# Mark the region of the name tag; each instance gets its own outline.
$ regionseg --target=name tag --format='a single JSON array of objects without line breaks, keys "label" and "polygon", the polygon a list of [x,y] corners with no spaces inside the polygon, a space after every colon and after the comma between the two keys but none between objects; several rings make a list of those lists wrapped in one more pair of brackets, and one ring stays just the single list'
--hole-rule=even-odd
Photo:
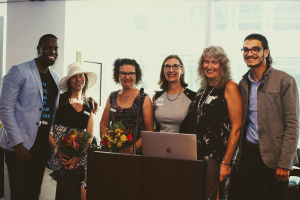
[{"label": "name tag", "polygon": [[156,105],[159,106],[163,106],[163,102],[164,98],[159,98],[157,101]]},{"label": "name tag", "polygon": [[116,112],[116,109],[112,108],[111,107],[110,111],[115,112]]},{"label": "name tag", "polygon": [[89,117],[90,115],[90,113],[88,111],[84,111],[84,114],[88,115]]},{"label": "name tag", "polygon": [[41,124],[46,125],[49,123],[46,121],[42,121]]},{"label": "name tag", "polygon": [[212,100],[214,100],[218,98],[218,96],[209,96],[207,100],[205,102],[206,104],[210,104]]}]

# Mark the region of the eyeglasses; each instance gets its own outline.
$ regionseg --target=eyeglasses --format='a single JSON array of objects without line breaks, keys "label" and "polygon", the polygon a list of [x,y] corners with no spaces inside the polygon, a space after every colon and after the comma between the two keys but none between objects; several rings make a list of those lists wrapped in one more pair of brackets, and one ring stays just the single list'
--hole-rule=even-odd
[{"label": "eyeglasses", "polygon": [[172,70],[178,70],[180,66],[181,68],[182,66],[183,65],[173,64],[175,65],[170,65],[166,64],[165,66],[164,64],[164,68],[167,72],[168,71],[172,68],[174,69]]},{"label": "eyeglasses", "polygon": [[130,73],[123,72],[119,72],[120,77],[123,78],[127,76],[127,74],[130,78],[134,78],[136,76],[136,72],[128,72]]},{"label": "eyeglasses", "polygon": [[253,47],[252,49],[244,48],[243,48],[240,50],[244,53],[242,54],[246,54],[245,55],[249,53],[250,50],[251,52],[251,53],[255,55],[258,54],[261,49],[265,49],[262,47]]}]

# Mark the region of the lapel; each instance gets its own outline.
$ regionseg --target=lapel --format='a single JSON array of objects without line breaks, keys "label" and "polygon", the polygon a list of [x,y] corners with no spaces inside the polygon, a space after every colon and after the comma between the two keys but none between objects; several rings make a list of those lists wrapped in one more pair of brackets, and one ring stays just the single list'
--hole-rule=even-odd
[{"label": "lapel", "polygon": [[33,59],[30,64],[31,69],[36,81],[39,88],[40,96],[41,96],[41,100],[43,100],[43,96],[42,87],[41,80],[38,69],[36,64],[35,59]]},{"label": "lapel", "polygon": [[248,88],[248,84],[247,80],[243,80],[242,85],[244,90],[245,90],[247,97],[249,96],[248,93],[249,93]]}]

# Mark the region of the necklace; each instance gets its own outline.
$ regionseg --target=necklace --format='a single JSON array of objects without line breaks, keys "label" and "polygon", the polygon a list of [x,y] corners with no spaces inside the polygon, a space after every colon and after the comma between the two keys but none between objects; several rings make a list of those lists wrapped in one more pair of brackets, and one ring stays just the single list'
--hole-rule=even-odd
[{"label": "necklace", "polygon": [[166,92],[167,96],[167,99],[170,101],[175,101],[180,95],[182,91],[182,86],[180,92],[178,95],[175,99],[169,99],[168,94],[168,92]]},{"label": "necklace", "polygon": [[206,98],[200,106],[200,102],[201,102],[203,95],[204,97],[204,95],[206,91],[206,87],[204,90],[201,97],[199,103],[198,104],[197,113],[198,111],[197,118],[197,125],[200,119],[201,110],[204,104],[209,97],[212,92],[213,91],[215,87],[213,87],[213,88],[209,93]]},{"label": "necklace", "polygon": [[82,98],[79,100],[78,100],[75,98],[70,98],[70,102],[72,106],[76,109],[80,108],[83,104],[83,102]]},{"label": "necklace", "polygon": [[124,95],[126,101],[131,94],[132,94],[135,89],[135,87],[132,92],[127,96],[126,97],[123,93],[123,89],[122,91],[121,95],[122,94],[123,97]]}]

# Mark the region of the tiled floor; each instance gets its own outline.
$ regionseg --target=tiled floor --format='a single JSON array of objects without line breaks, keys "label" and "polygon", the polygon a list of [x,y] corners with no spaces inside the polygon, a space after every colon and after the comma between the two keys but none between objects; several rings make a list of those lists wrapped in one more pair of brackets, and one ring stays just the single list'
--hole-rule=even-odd
[{"label": "tiled floor", "polygon": [[[49,175],[49,173],[52,173],[52,171],[46,168],[42,185],[41,191],[40,200],[51,200],[55,199],[56,181],[53,181]],[[4,199],[11,199],[10,198],[10,193],[8,175],[6,166],[4,163]],[[2,199],[0,199],[0,200],[4,200]]]}]

